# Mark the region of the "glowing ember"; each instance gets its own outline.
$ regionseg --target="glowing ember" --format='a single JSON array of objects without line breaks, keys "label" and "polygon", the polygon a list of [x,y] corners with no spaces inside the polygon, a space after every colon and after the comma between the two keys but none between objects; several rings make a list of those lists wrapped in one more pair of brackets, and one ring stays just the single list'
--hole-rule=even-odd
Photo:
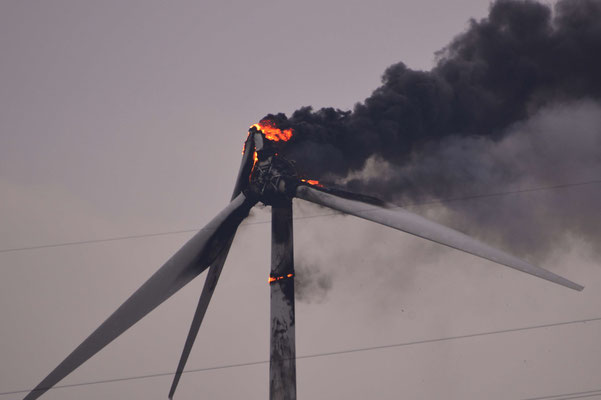
[{"label": "glowing ember", "polygon": [[265,135],[266,139],[273,141],[288,141],[292,137],[293,131],[292,129],[288,129],[282,130],[276,127],[275,122],[268,120],[264,120],[259,123],[252,125],[251,128],[254,127],[259,130]]},{"label": "glowing ember", "polygon": [[270,284],[272,284],[274,282],[282,280],[288,278],[292,278],[293,276],[293,274],[286,274],[288,275],[284,275],[277,277],[270,276],[268,282]]},{"label": "glowing ember", "polygon": [[315,180],[305,179],[301,179],[302,182],[307,183],[310,185],[321,187],[323,187],[323,186],[319,181]]}]

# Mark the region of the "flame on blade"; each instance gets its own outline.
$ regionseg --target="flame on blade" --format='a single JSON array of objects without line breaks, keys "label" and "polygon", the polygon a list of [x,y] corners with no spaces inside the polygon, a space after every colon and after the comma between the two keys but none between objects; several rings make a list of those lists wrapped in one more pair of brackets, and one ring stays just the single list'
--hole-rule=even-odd
[{"label": "flame on blade", "polygon": [[293,131],[292,129],[288,129],[282,130],[276,127],[275,122],[268,120],[264,120],[259,123],[252,125],[251,128],[254,127],[259,130],[265,135],[266,139],[273,141],[288,141],[292,137]]},{"label": "flame on blade", "polygon": [[253,163],[249,176],[249,181],[251,180],[253,172],[255,168],[256,164],[258,161],[258,155],[256,151],[254,151],[253,154]]},{"label": "flame on blade", "polygon": [[290,273],[290,274],[280,276],[276,277],[270,276],[268,280],[268,283],[271,284],[274,282],[282,280],[288,278],[292,278],[294,275]]},{"label": "flame on blade", "polygon": [[323,186],[318,180],[302,179],[301,180],[302,182],[307,183],[310,185],[314,186],[323,187]]}]

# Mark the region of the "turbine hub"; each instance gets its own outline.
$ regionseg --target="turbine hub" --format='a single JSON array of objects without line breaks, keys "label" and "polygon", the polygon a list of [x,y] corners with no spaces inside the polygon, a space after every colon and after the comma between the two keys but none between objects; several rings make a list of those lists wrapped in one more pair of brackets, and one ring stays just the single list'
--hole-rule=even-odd
[{"label": "turbine hub", "polygon": [[289,202],[293,197],[299,182],[299,178],[292,162],[275,153],[267,156],[258,151],[258,158],[253,167],[250,178],[250,183],[247,190],[253,195],[258,197],[259,201],[267,205],[281,204],[285,202]]}]

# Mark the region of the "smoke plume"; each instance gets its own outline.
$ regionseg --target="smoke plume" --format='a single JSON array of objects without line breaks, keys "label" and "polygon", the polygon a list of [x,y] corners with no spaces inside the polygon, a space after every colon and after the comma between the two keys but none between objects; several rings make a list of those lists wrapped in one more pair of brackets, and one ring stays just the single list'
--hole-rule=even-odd
[{"label": "smoke plume", "polygon": [[295,261],[295,292],[296,300],[307,303],[320,303],[325,301],[328,291],[332,288],[333,282],[332,276],[321,270],[318,266],[301,262],[300,263],[298,257]]},{"label": "smoke plume", "polygon": [[[284,149],[285,157],[296,161],[297,169],[309,177],[343,185],[350,190],[378,196],[401,204],[558,185],[601,179],[601,0],[560,0],[552,7],[534,1],[498,0],[491,4],[489,15],[480,21],[471,20],[469,28],[438,53],[436,65],[429,71],[414,71],[400,63],[390,66],[383,74],[381,86],[352,110],[300,108],[289,116],[278,114],[265,117],[276,121],[280,128],[293,128],[295,133]],[[577,187],[501,196],[482,201],[476,200],[444,203],[443,218],[452,220],[454,226],[504,246],[522,255],[542,256],[565,241],[565,235],[587,240],[600,252],[601,219],[598,209],[600,185],[583,185]]]}]

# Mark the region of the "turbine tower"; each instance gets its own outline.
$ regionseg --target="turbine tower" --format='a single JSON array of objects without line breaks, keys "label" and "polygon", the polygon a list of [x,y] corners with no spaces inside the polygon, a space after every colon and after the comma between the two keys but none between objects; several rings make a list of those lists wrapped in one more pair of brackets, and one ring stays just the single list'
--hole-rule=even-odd
[{"label": "turbine tower", "polygon": [[251,127],[244,146],[242,161],[230,203],[179,250],[63,361],[26,396],[23,400],[35,400],[209,267],[209,269],[168,397],[172,399],[222,270],[239,224],[247,217],[251,208],[259,201],[272,207],[272,231],[270,285],[271,315],[270,364],[270,400],[296,400],[296,375],[292,199],[296,197],[343,213],[352,215],[427,239],[495,262],[579,291],[582,286],[544,269],[533,265],[452,229],[375,198],[325,187],[317,182],[300,178],[293,164],[278,153],[279,146],[293,136],[292,130],[280,130],[268,119]]}]

